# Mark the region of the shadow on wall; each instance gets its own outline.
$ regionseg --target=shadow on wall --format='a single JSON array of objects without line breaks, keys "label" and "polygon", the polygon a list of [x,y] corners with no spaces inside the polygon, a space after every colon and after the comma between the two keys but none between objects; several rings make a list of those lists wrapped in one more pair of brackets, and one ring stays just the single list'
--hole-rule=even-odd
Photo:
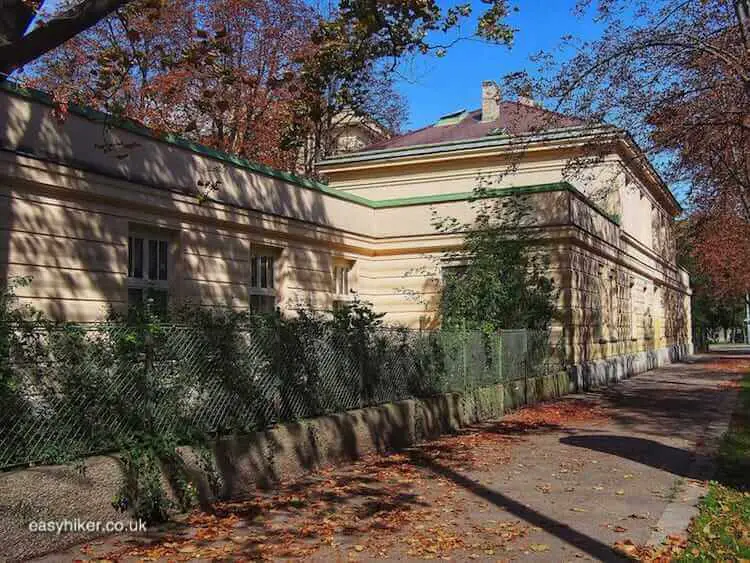
[{"label": "shadow on wall", "polygon": [[[281,253],[281,265],[296,264],[290,280],[279,280],[296,287],[297,272],[310,272],[317,295],[330,293],[332,274],[324,248],[340,245],[341,236],[324,227],[332,223],[327,206],[332,200],[339,206],[346,204],[315,189],[196,153],[71,113],[61,123],[46,105],[2,93],[0,97],[0,111],[9,116],[0,133],[4,157],[12,163],[18,153],[44,161],[42,166],[53,171],[47,180],[26,168],[7,179],[0,191],[0,272],[3,283],[16,276],[33,276],[32,285],[18,294],[33,299],[52,317],[83,321],[102,317],[109,305],[122,306],[127,302],[128,233],[132,226],[163,230],[161,234],[174,242],[169,274],[170,294],[206,305],[248,306],[249,243],[264,244]],[[78,182],[81,191],[60,191],[63,186],[77,182],[55,170],[53,162],[93,174],[94,187]],[[201,204],[198,197],[208,181],[219,187]],[[303,243],[290,242],[301,236],[308,240]],[[269,213],[273,218],[273,227],[269,229]]]},{"label": "shadow on wall", "polygon": [[[212,447],[218,471],[223,480],[223,489],[218,495],[223,498],[234,498],[246,496],[256,488],[274,488],[283,480],[288,480],[335,463],[357,460],[368,454],[380,454],[404,450],[420,441],[458,430],[461,425],[459,395],[449,394],[427,399],[402,401],[374,407],[323,416],[297,423],[288,423],[247,435],[222,438]],[[210,504],[212,494],[204,483],[199,487],[204,505]],[[193,472],[194,482],[202,483],[201,472]]]},{"label": "shadow on wall", "polygon": [[[665,347],[686,346],[689,342],[688,310],[689,302],[684,293],[672,287],[681,285],[678,271],[663,261],[655,260],[656,271],[668,282],[655,283],[616,263],[608,260],[589,250],[573,246],[571,250],[570,293],[564,295],[563,306],[570,319],[568,342],[575,363],[585,363],[608,357],[624,357],[621,369],[630,370],[634,364],[632,355],[641,354],[640,362],[649,370],[659,363],[658,350]],[[602,232],[595,218],[601,220],[603,216],[597,209],[581,205],[577,207],[572,221],[585,232],[607,240],[611,237],[613,246],[620,246],[619,230],[612,222],[607,226],[616,230],[612,233]],[[654,251],[662,252],[661,256],[668,260],[674,260],[673,253],[669,255],[667,247],[673,249],[671,239],[665,240],[654,241]],[[670,359],[677,359],[677,352],[670,349]]]}]

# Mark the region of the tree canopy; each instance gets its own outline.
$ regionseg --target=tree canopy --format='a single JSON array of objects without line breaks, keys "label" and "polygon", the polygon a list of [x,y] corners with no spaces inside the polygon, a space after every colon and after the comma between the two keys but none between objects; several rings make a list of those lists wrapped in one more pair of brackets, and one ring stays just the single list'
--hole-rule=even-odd
[{"label": "tree canopy", "polygon": [[734,330],[741,325],[745,314],[745,303],[749,277],[743,266],[749,257],[747,241],[750,231],[746,223],[739,215],[714,212],[710,214],[697,214],[676,223],[678,263],[689,272],[693,291],[692,308],[693,340],[697,349],[706,350],[709,340],[718,329]]},{"label": "tree canopy", "polygon": [[[405,104],[394,88],[394,74],[404,57],[441,53],[454,42],[465,38],[459,27],[473,12],[469,4],[443,6],[434,0],[341,0],[324,12],[301,0],[131,0],[102,11],[98,23],[81,27],[78,33],[65,37],[60,46],[24,68],[20,75],[33,85],[52,92],[61,105],[71,100],[139,121],[157,130],[175,133],[268,164],[312,174],[314,162],[331,152],[340,118],[353,115],[374,121],[387,130],[398,129],[405,115]],[[509,9],[506,0],[490,0],[478,18],[478,25],[467,35],[498,43],[510,43],[514,32],[504,21]]]},{"label": "tree canopy", "polygon": [[535,60],[540,63],[541,79],[522,72],[511,76],[509,81],[517,88],[538,91],[541,96],[555,100],[559,108],[594,122],[610,121],[629,131],[645,151],[643,158],[650,156],[673,187],[688,189],[691,203],[702,204],[713,201],[721,194],[729,194],[740,207],[746,218],[750,218],[750,50],[736,10],[745,0],[579,0],[576,8],[582,17],[594,17],[604,28],[601,38],[586,42],[571,36],[565,37],[559,50],[537,54]]}]

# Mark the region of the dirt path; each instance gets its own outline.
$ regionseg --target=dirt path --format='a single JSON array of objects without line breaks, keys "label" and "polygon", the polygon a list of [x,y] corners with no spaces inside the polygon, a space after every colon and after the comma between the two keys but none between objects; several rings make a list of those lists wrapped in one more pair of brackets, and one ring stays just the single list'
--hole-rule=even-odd
[{"label": "dirt path", "polygon": [[214,514],[195,512],[180,523],[142,537],[114,537],[49,556],[44,561],[103,559],[134,561],[144,559],[177,560],[205,560],[304,559],[317,561],[446,559],[492,561],[514,560],[533,561],[621,560],[611,547],[617,542],[642,544],[659,539],[671,530],[661,528],[682,524],[673,507],[692,504],[711,471],[711,452],[736,400],[735,382],[750,369],[750,358],[737,351],[701,357],[698,361],[655,370],[598,393],[571,396],[559,402],[537,406],[399,454],[368,458],[354,464],[324,471],[285,485],[279,491],[240,502],[220,504]]}]

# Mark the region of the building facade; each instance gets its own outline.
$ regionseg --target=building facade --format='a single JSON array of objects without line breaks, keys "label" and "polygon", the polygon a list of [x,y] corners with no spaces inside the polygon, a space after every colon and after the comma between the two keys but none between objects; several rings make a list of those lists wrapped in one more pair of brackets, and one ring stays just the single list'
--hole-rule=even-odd
[{"label": "building facade", "polygon": [[[54,317],[88,322],[105,317],[109,307],[123,308],[150,295],[163,304],[189,303],[214,308],[293,311],[300,306],[327,311],[356,293],[386,315],[385,322],[419,328],[436,328],[439,291],[447,252],[461,248],[461,235],[436,232],[432,219],[436,215],[471,221],[473,190],[480,181],[489,186],[485,197],[501,198],[520,193],[533,211],[522,226],[551,260],[550,274],[559,288],[561,319],[555,329],[575,364],[690,348],[690,280],[677,266],[670,224],[680,207],[627,135],[607,126],[594,129],[542,109],[527,100],[502,103],[492,85],[484,85],[482,110],[450,114],[433,126],[321,162],[328,185],[304,179],[170,137],[158,137],[132,123],[112,124],[108,116],[76,107],[61,122],[47,96],[5,85],[0,93],[0,275],[3,280],[29,276],[31,284],[17,289],[18,296]],[[598,158],[583,164],[583,160],[596,145]]]}]

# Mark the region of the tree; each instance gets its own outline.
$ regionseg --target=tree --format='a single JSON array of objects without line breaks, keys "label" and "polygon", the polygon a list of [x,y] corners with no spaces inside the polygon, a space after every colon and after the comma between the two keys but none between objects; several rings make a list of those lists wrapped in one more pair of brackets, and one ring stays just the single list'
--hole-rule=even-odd
[{"label": "tree", "polygon": [[449,266],[444,276],[441,300],[441,313],[443,326],[479,329],[489,332],[501,329],[527,328],[537,330],[547,330],[555,312],[556,289],[553,281],[547,274],[548,259],[531,243],[522,228],[530,219],[529,209],[523,197],[518,195],[493,200],[487,199],[480,188],[476,192],[476,219],[472,224],[463,223],[454,218],[437,218],[435,224],[440,232],[463,234],[465,242],[463,249],[448,255],[447,262]]},{"label": "tree", "polygon": [[709,280],[712,294],[719,298],[730,299],[742,299],[750,290],[750,272],[746,266],[750,261],[750,223],[735,209],[725,208],[696,212],[690,219],[692,226],[692,254],[696,271],[705,276]]},{"label": "tree", "polygon": [[[311,36],[312,50],[305,60],[301,77],[302,88],[286,140],[287,146],[307,146],[304,172],[314,173],[314,162],[329,154],[336,118],[348,112],[367,117],[371,116],[388,125],[403,112],[398,103],[394,104],[392,77],[400,62],[407,56],[432,53],[441,57],[450,46],[465,38],[460,31],[460,26],[473,12],[469,3],[442,8],[436,0],[341,0],[330,13],[321,14],[320,24]],[[510,44],[514,30],[504,22],[509,10],[507,0],[486,0],[487,8],[479,17],[472,37],[500,44]],[[450,37],[447,43],[439,40]]]},{"label": "tree", "polygon": [[[331,152],[340,118],[352,115],[377,121],[388,128],[397,128],[404,116],[404,102],[395,91],[393,78],[399,62],[409,55],[433,52],[440,55],[446,47],[433,40],[455,31],[453,41],[462,39],[457,26],[472,13],[468,4],[441,9],[434,0],[340,1],[329,13],[315,11],[303,0],[134,0],[40,60],[25,75],[33,85],[53,91],[62,106],[69,99],[137,120],[157,130],[172,132],[256,160],[287,169],[301,167],[304,172],[313,173],[313,164]],[[475,35],[493,41],[509,43],[513,31],[502,22],[507,14],[506,0],[492,0],[480,19]]]},{"label": "tree", "polygon": [[[125,5],[129,0],[83,0],[53,14],[46,14],[44,10],[44,0],[0,0],[0,75],[7,75],[29,63],[94,25],[118,8]],[[36,17],[39,22],[33,29],[29,29]]]},{"label": "tree", "polygon": [[718,329],[730,330],[741,326],[744,313],[746,293],[750,287],[750,276],[741,265],[746,263],[750,255],[750,225],[737,214],[715,210],[710,213],[696,214],[676,224],[676,234],[678,262],[690,275],[693,292],[692,307],[693,341],[697,349],[706,351],[710,340]]},{"label": "tree", "polygon": [[129,4],[90,30],[81,34],[39,61],[29,72],[28,80],[32,85],[52,91],[61,102],[72,101],[136,120],[157,131],[175,133],[222,150],[283,168],[294,168],[295,155],[281,150],[282,124],[288,121],[296,90],[294,78],[302,66],[297,60],[308,46],[308,29],[316,23],[314,12],[301,0],[261,1],[225,0],[167,0],[156,5],[140,0]]},{"label": "tree", "polygon": [[555,99],[559,107],[593,122],[609,120],[631,132],[644,150],[642,158],[653,157],[668,181],[675,185],[687,185],[693,199],[713,199],[721,193],[730,193],[742,207],[744,216],[750,220],[750,148],[747,141],[750,130],[750,51],[738,23],[734,0],[579,0],[578,7],[580,15],[592,10],[605,28],[600,39],[586,43],[570,36],[564,39],[561,53],[542,53],[537,60],[542,63],[542,78],[536,81],[523,74],[513,76],[516,87],[538,89],[542,95]]}]

